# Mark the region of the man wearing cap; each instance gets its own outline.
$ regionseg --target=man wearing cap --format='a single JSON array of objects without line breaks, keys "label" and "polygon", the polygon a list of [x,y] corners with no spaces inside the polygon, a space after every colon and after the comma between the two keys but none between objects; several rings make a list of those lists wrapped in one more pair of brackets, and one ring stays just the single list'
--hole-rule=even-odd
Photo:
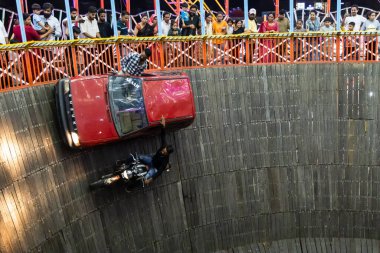
[{"label": "man wearing cap", "polygon": [[256,18],[256,9],[252,8],[249,11],[248,27],[246,27],[245,32],[250,33],[254,33],[258,32]]},{"label": "man wearing cap", "polygon": [[[258,31],[256,17],[256,9],[252,8],[251,8],[248,13],[248,25],[245,29],[245,32],[250,34],[253,33],[257,33]],[[249,63],[252,63],[253,61],[253,57],[255,53],[256,44],[256,40],[250,40],[249,39],[247,52],[249,52]]]},{"label": "man wearing cap", "polygon": [[125,74],[135,76],[141,76],[144,71],[147,67],[147,60],[151,55],[152,54],[150,49],[146,48],[141,54],[135,53],[131,53],[129,54],[121,60],[121,70],[118,74]]}]

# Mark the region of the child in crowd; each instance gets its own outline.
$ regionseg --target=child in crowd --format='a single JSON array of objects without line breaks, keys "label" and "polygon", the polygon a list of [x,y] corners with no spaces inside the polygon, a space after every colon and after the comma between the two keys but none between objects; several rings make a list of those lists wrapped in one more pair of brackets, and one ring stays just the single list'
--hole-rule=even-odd
[{"label": "child in crowd", "polygon": [[188,4],[186,3],[182,3],[184,4],[181,4],[180,16],[181,18],[184,22],[188,22],[190,18],[190,16],[188,12]]},{"label": "child in crowd", "polygon": [[[354,34],[353,36],[348,36],[344,37],[344,59],[347,60],[358,60],[359,58],[359,52],[356,51],[357,47],[357,42],[358,44],[357,38]],[[355,26],[355,22],[350,22],[348,25],[348,31],[346,32],[354,32]]]},{"label": "child in crowd", "polygon": [[172,20],[171,23],[171,27],[168,33],[168,36],[180,36],[180,29],[179,29],[176,21],[174,20]]},{"label": "child in crowd", "polygon": [[[297,36],[294,40],[294,58],[297,62],[298,60],[303,61],[304,59],[303,55],[305,39],[303,38],[297,38]],[[303,28],[303,21],[301,20],[297,20],[295,30],[294,28],[294,32],[306,32],[306,30],[307,29]]]},{"label": "child in crowd", "polygon": [[355,27],[355,22],[350,22],[348,26],[348,32],[353,32]]},{"label": "child in crowd", "polygon": [[33,10],[32,19],[32,23],[34,30],[35,30],[40,34],[45,34],[47,31],[49,27],[45,27],[45,25],[42,21],[41,12],[41,7],[39,4],[35,3],[33,4],[32,5],[32,12]]},{"label": "child in crowd", "polygon": [[227,35],[229,35],[233,34],[234,30],[234,21],[232,19],[228,19],[227,22],[228,27],[227,28]]},{"label": "child in crowd", "polygon": [[303,28],[303,21],[301,20],[297,20],[295,30],[294,28],[294,32],[306,32],[306,30],[307,29]]},{"label": "child in crowd", "polygon": [[[331,37],[326,36],[323,40],[325,41],[321,44],[322,53],[321,51],[322,59],[320,60],[326,61],[330,61],[334,60],[334,49],[333,51],[334,45],[334,39]],[[320,29],[320,31],[325,32],[332,32],[335,30],[333,26],[332,27],[333,20],[331,17],[327,17],[324,22],[324,27],[323,25]]]},{"label": "child in crowd", "polygon": [[327,17],[324,21],[324,27],[323,25],[320,29],[320,31],[325,32],[331,32],[335,30],[333,26],[332,27],[333,21],[334,20],[330,17]]},{"label": "child in crowd", "polygon": [[79,27],[77,26],[73,26],[73,33],[74,39],[78,39],[80,34],[81,34],[81,31]]}]

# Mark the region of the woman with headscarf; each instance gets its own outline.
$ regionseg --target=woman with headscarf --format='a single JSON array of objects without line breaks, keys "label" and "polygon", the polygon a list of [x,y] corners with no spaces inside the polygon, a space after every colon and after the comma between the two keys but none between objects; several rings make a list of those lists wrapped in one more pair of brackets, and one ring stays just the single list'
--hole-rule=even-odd
[{"label": "woman with headscarf", "polygon": [[148,22],[148,23],[153,29],[153,34],[155,37],[158,33],[158,30],[157,15],[155,14],[153,14],[150,18]]}]

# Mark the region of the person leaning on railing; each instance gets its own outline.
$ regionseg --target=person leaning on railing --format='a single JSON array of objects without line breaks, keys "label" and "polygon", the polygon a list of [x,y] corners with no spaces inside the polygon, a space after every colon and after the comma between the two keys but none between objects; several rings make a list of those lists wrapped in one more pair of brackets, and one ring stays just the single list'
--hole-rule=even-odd
[{"label": "person leaning on railing", "polygon": [[91,39],[96,38],[100,38],[100,36],[98,24],[97,20],[95,19],[97,12],[97,11],[96,7],[92,6],[91,5],[88,9],[88,11],[87,16],[82,19],[85,20],[81,23],[80,24],[80,28],[82,32],[81,37],[82,38],[89,38]]},{"label": "person leaning on railing", "polygon": [[[366,45],[366,60],[376,60],[379,54],[378,51],[378,36],[367,36],[365,37]],[[367,15],[367,19],[363,24],[361,28],[362,31],[371,32],[375,32],[380,31],[380,24],[378,20],[376,20],[376,12],[372,11],[368,11]]]},{"label": "person leaning on railing", "polygon": [[102,8],[101,7],[98,11],[98,23],[99,33],[101,38],[108,38],[113,36],[114,35],[110,24],[106,19],[106,11]]},{"label": "person leaning on railing", "polygon": [[[70,11],[70,16],[72,23],[72,27],[77,26],[79,26],[79,23],[82,22],[82,18],[79,16],[76,8],[71,8]],[[68,21],[67,17],[62,21],[63,35],[63,39],[65,40],[69,39],[69,29],[72,29],[68,27]]]},{"label": "person leaning on railing", "polygon": [[134,35],[138,37],[144,37],[153,36],[154,34],[153,27],[150,26],[148,22],[148,15],[146,14],[142,14],[140,23],[138,23],[135,27],[134,31]]},{"label": "person leaning on railing", "polygon": [[[220,64],[220,61],[223,65],[225,60],[225,58],[224,60],[225,43],[224,39],[214,39],[213,41],[214,47],[215,45],[214,52],[214,56],[216,63]],[[220,12],[217,15],[217,20],[213,22],[213,34],[216,35],[226,35],[228,26],[226,21],[224,20],[223,19],[223,14],[224,13]]]},{"label": "person leaning on railing", "polygon": [[[329,61],[333,60],[333,54],[334,42],[334,38],[327,35],[323,37],[323,42],[321,47],[322,51],[322,59],[325,61]],[[334,21],[333,20],[331,17],[327,17],[324,21],[324,25],[320,28],[320,31],[323,32],[329,33],[335,31],[335,29],[333,25],[332,25]]]},{"label": "person leaning on railing", "polygon": [[58,39],[62,36],[62,32],[61,25],[57,18],[52,13],[54,8],[52,4],[50,3],[44,3],[42,7],[43,11],[42,21],[45,25],[45,29],[48,29],[49,26],[53,31],[53,33],[49,34],[50,35],[43,40],[52,41]]},{"label": "person leaning on railing", "polygon": [[[38,41],[46,38],[51,35],[54,31],[52,27],[49,27],[48,31],[44,34],[41,35],[36,32],[32,26],[32,22],[31,17],[28,13],[23,13],[24,25],[26,37],[27,42],[28,41]],[[16,42],[22,42],[21,29],[20,25],[15,25],[13,29],[13,36],[14,34],[13,41]]]},{"label": "person leaning on railing", "polygon": [[189,16],[189,17],[188,21],[184,21],[182,18],[182,36],[193,36],[197,35],[197,31],[199,27],[200,19],[201,18],[197,15],[198,9],[199,8],[195,5],[194,5],[190,7]]},{"label": "person leaning on railing", "polygon": [[[303,55],[305,43],[305,39],[303,38],[295,38],[294,40],[294,44],[293,48],[294,56],[295,61],[303,61],[304,59]],[[306,32],[306,30],[307,29],[303,28],[303,24],[302,20],[297,20],[294,30],[295,33],[299,33]]]},{"label": "person leaning on railing", "polygon": [[[240,39],[236,40],[234,40],[233,47],[231,48],[233,57],[230,61],[231,62],[234,64],[239,64],[243,63],[243,61],[245,53],[245,47],[244,49],[245,43]],[[235,25],[233,31],[233,35],[243,34],[244,32],[243,21],[238,19],[238,20],[235,21]]]},{"label": "person leaning on railing", "polygon": [[354,31],[360,31],[360,29],[362,25],[366,20],[366,18],[361,15],[357,14],[358,12],[358,6],[356,5],[352,5],[350,11],[351,9],[351,16],[347,16],[345,15],[343,23],[344,25],[345,30],[348,30],[348,27],[351,22],[355,22]]},{"label": "person leaning on railing", "polygon": [[[345,35],[344,37],[343,35],[344,47],[344,53],[343,51],[344,60],[358,60],[359,58],[359,53],[355,50],[357,49],[358,39],[356,35],[354,34],[350,36]],[[355,22],[350,22],[348,25],[348,29],[346,32],[350,33],[354,32],[355,26]]]},{"label": "person leaning on railing", "polygon": [[162,31],[162,35],[167,36],[168,36],[169,32],[171,28],[170,14],[169,12],[165,12],[163,15],[163,19],[161,23]]},{"label": "person leaning on railing", "polygon": [[[319,47],[319,38],[315,37],[310,37],[309,41],[308,39],[308,45],[309,43],[308,49],[307,60],[314,61],[318,61],[320,58],[318,49]],[[312,32],[316,32],[320,30],[320,25],[321,27],[320,21],[317,15],[316,11],[312,10],[309,14],[309,17],[306,22],[306,27],[307,31]]]},{"label": "person leaning on railing", "polygon": [[128,34],[128,28],[126,24],[126,23],[129,19],[130,15],[128,12],[124,11],[122,11],[120,15],[120,19],[118,20],[117,25],[118,35],[125,36],[129,35]]},{"label": "person leaning on railing", "polygon": [[[260,62],[265,63],[271,63],[276,62],[277,58],[275,52],[274,54],[273,50],[276,46],[276,42],[275,39],[271,38],[267,38],[265,39],[261,39],[261,41],[259,51],[259,56]],[[279,32],[279,29],[278,24],[275,20],[274,15],[273,13],[269,13],[267,17],[267,21],[262,22],[260,26],[259,31],[261,33],[274,33]]]},{"label": "person leaning on railing", "polygon": [[288,32],[290,28],[290,22],[288,18],[286,16],[285,18],[286,12],[283,8],[282,10],[280,10],[278,17],[275,19],[277,22],[279,26],[279,32],[282,33]]},{"label": "person leaning on railing", "polygon": [[[252,8],[251,8],[248,13],[248,27],[245,27],[245,33],[250,34],[256,33],[258,32],[258,28],[256,18],[256,9]],[[246,52],[249,52],[248,61],[248,63],[253,63],[254,56],[256,48],[256,40],[249,40],[248,45],[248,49],[246,49]]]},{"label": "person leaning on railing", "polygon": [[320,30],[320,26],[321,26],[319,18],[318,19],[316,11],[313,10],[309,12],[309,17],[306,22],[306,29],[311,32],[315,32]]},{"label": "person leaning on railing", "polygon": [[129,53],[126,57],[122,58],[121,63],[121,70],[118,74],[124,74],[134,76],[141,76],[143,72],[147,69],[147,60],[152,54],[151,50],[147,47],[141,54],[137,53]]}]

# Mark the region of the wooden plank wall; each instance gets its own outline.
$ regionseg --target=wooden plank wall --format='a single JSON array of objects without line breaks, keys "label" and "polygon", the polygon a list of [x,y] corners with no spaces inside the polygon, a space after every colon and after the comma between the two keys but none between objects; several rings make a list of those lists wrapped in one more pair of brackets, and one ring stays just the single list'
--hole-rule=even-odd
[{"label": "wooden plank wall", "polygon": [[301,64],[200,69],[188,71],[192,81],[197,110],[197,120],[188,128],[169,135],[169,141],[175,145],[176,151],[172,158],[173,169],[164,175],[151,187],[129,194],[120,188],[90,192],[87,185],[106,172],[115,160],[123,158],[131,152],[152,153],[159,145],[158,137],[150,137],[79,151],[73,151],[65,148],[57,130],[53,86],[41,86],[0,94],[0,252],[253,252],[379,252],[380,225],[379,202],[380,163],[378,119],[379,115],[380,64],[327,64],[305,65]]}]

